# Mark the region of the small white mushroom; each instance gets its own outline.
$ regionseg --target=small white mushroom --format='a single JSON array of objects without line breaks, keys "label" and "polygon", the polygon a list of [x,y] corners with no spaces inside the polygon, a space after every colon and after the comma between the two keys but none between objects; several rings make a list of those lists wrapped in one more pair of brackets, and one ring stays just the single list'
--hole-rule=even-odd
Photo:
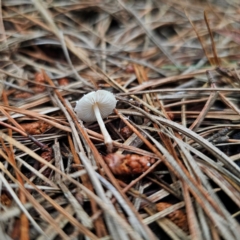
[{"label": "small white mushroom", "polygon": [[112,93],[105,90],[99,90],[95,92],[91,92],[85,95],[78,101],[77,101],[75,109],[74,109],[77,114],[77,116],[81,119],[86,122],[92,122],[97,121],[104,137],[104,143],[106,144],[108,153],[111,153],[113,149],[112,139],[108,132],[102,119],[106,117],[111,114],[113,110],[116,106],[117,101],[115,97]]}]

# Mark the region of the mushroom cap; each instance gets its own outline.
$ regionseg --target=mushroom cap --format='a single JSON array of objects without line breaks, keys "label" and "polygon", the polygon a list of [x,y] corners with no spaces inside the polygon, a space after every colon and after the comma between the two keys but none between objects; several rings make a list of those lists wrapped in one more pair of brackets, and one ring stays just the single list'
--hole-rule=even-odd
[{"label": "mushroom cap", "polygon": [[83,96],[80,100],[76,102],[76,106],[74,110],[79,118],[86,122],[92,122],[96,121],[96,119],[93,107],[96,103],[98,107],[102,118],[104,118],[111,114],[113,110],[116,106],[117,101],[115,97],[111,92],[104,90],[97,90],[96,92],[94,91],[87,94]]}]

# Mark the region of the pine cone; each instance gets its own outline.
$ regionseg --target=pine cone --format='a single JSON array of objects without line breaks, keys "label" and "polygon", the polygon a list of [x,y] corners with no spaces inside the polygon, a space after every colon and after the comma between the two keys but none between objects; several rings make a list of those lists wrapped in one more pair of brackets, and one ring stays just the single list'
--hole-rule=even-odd
[{"label": "pine cone", "polygon": [[111,153],[113,154],[109,154],[106,156],[104,158],[106,162],[112,171],[115,175],[125,175],[140,174],[147,170],[155,161],[154,159],[146,156],[142,156],[135,154],[130,154],[124,155],[116,153]]},{"label": "pine cone", "polygon": [[[45,79],[43,73],[38,72],[38,73],[35,74],[35,82],[37,83],[41,83],[41,84],[45,83]],[[33,89],[35,93],[40,93],[45,91],[46,89],[46,87],[38,84],[36,84],[36,85]]]},{"label": "pine cone", "polygon": [[21,124],[21,125],[28,134],[33,135],[41,134],[45,132],[46,131],[52,127],[47,123],[43,121],[39,120],[41,121],[37,121],[29,123],[25,123]]},{"label": "pine cone", "polygon": [[[189,232],[187,216],[185,212],[184,214],[184,211],[180,209],[177,210],[167,215],[166,217],[169,219],[185,232]],[[156,207],[159,212],[171,206],[172,206],[172,204],[165,202],[161,202],[156,204]]]},{"label": "pine cone", "polygon": [[120,131],[120,133],[124,139],[126,139],[130,137],[132,135],[133,131],[127,126],[123,127]]},{"label": "pine cone", "polygon": [[69,80],[66,78],[62,78],[57,80],[59,85],[62,86],[67,86],[69,84]]},{"label": "pine cone", "polygon": [[0,203],[3,205],[8,207],[11,206],[12,202],[12,199],[9,193],[8,195],[7,193],[3,191],[0,195]]}]

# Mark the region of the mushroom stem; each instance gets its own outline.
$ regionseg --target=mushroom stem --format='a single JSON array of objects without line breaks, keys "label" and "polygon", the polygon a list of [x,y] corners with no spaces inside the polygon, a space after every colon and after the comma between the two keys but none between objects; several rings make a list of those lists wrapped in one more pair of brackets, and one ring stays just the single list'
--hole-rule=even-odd
[{"label": "mushroom stem", "polygon": [[94,104],[93,107],[94,112],[98,123],[104,138],[104,142],[107,147],[107,151],[108,153],[112,153],[113,149],[113,146],[112,139],[108,132],[102,119],[102,116],[101,115],[97,104]]}]

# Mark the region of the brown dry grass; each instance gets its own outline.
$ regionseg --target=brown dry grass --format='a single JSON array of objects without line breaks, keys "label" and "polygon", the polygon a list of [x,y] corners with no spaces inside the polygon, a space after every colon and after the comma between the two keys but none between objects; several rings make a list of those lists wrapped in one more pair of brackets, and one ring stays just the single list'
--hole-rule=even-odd
[{"label": "brown dry grass", "polygon": [[[0,94],[1,98],[0,109],[0,235],[2,240],[9,239],[82,239],[86,237],[93,239],[200,239],[204,240],[235,239],[239,238],[240,202],[240,157],[239,144],[240,112],[239,108],[240,76],[239,60],[240,54],[240,5],[237,0],[221,1],[122,1],[42,1],[7,0],[1,1],[0,24]],[[104,158],[107,154],[99,128],[96,123],[86,124],[77,118],[74,110],[75,102],[85,94],[96,89],[103,89],[113,92],[118,100],[117,107],[105,122],[114,142],[114,153],[126,155],[123,168],[134,167],[131,159],[144,160],[144,172],[138,169],[138,174],[131,174],[131,168],[127,169],[127,175],[114,175]]]}]

